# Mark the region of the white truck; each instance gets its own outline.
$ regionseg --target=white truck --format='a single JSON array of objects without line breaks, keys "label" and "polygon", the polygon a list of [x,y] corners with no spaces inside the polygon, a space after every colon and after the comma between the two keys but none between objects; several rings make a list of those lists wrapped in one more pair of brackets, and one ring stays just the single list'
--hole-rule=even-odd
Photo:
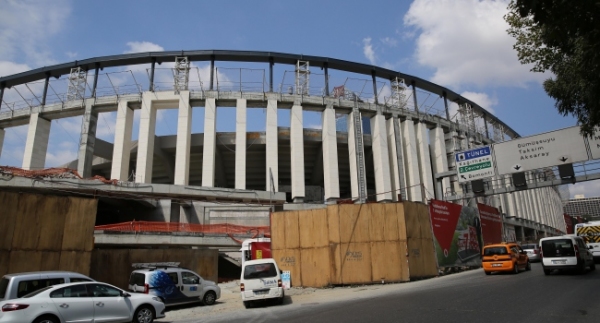
[{"label": "white truck", "polygon": [[593,221],[591,222],[583,223],[579,223],[575,224],[574,230],[576,235],[582,237],[590,249],[596,262],[600,261],[600,221]]}]

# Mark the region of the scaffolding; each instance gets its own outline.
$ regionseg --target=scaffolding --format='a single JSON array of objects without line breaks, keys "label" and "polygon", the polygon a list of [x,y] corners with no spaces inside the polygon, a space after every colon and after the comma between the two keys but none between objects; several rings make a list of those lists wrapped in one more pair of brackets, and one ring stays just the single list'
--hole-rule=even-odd
[{"label": "scaffolding", "polygon": [[391,106],[396,109],[406,109],[406,97],[405,92],[406,88],[405,80],[397,77],[391,80],[391,92],[392,90],[390,101]]},{"label": "scaffolding", "polygon": [[181,90],[182,91],[188,91],[189,76],[190,64],[188,57],[176,57],[175,62],[175,66],[173,70],[174,84],[174,90],[175,94],[179,94]]},{"label": "scaffolding", "polygon": [[85,89],[87,77],[87,71],[83,70],[80,66],[76,68],[71,68],[70,74],[68,80],[67,101],[74,101],[83,100],[85,95]]},{"label": "scaffolding", "polygon": [[298,60],[296,66],[295,75],[296,73],[296,95],[309,95],[309,75],[310,77],[309,62],[307,61],[302,61]]}]

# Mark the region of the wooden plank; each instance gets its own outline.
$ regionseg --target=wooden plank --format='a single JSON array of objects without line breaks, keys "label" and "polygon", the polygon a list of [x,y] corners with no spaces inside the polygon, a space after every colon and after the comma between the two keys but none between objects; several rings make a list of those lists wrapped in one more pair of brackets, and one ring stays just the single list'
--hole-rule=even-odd
[{"label": "wooden plank", "polygon": [[289,212],[273,212],[270,214],[271,246],[272,249],[285,249],[285,236],[286,238],[285,231],[285,216],[283,216]]},{"label": "wooden plank", "polygon": [[[89,275],[90,273],[92,251],[62,251],[60,254],[60,263],[58,267],[63,270],[78,272],[85,275]],[[129,277],[129,273],[125,276]]]},{"label": "wooden plank", "polygon": [[128,285],[129,275],[133,269],[131,265],[130,257],[128,249],[117,249],[113,250],[107,249],[94,249],[91,254],[91,260],[89,276],[93,279],[111,284],[121,288],[127,289]]},{"label": "wooden plank", "polygon": [[4,276],[5,274],[9,273],[10,252],[11,251],[4,250],[0,250],[0,277]]},{"label": "wooden plank", "polygon": [[[37,242],[42,228],[38,219],[38,214],[37,210],[43,208],[45,203],[42,195],[32,194],[23,194],[18,202],[18,214],[15,220],[14,235],[11,250],[13,251],[28,250],[35,250],[37,247]],[[28,263],[22,266],[29,267]],[[31,268],[37,268],[36,264]],[[22,265],[14,265],[19,267]],[[14,257],[18,257],[20,259],[16,254]]]},{"label": "wooden plank", "polygon": [[398,218],[398,228],[399,240],[402,241],[406,241],[407,237],[407,227],[405,211],[406,203],[410,203],[408,202],[404,202],[400,203],[396,203],[396,210]]},{"label": "wooden plank", "polygon": [[98,200],[85,198],[69,197],[71,201],[71,205],[67,211],[65,217],[64,233],[62,243],[62,250],[81,251],[91,251],[94,246],[94,237],[93,235],[96,217]]},{"label": "wooden plank", "polygon": [[409,257],[409,267],[411,280],[432,277],[437,275],[437,265],[432,262],[433,246],[428,241],[428,240],[416,238],[408,239]]},{"label": "wooden plank", "polygon": [[326,209],[313,209],[312,212],[313,228],[312,226],[313,243],[313,247],[318,248],[326,247],[329,245],[328,228],[328,220],[327,218],[328,214]]},{"label": "wooden plank", "polygon": [[369,211],[369,241],[373,242],[376,241],[385,241],[385,220],[386,216],[385,209],[385,204],[376,203],[367,204]]},{"label": "wooden plank", "polygon": [[340,235],[339,209],[339,205],[330,205],[327,207],[328,231],[328,235],[329,243],[340,243],[341,240]]},{"label": "wooden plank", "polygon": [[13,250],[10,252],[10,256],[8,272],[11,273],[16,273],[34,271],[39,271],[41,267],[41,260],[42,252],[37,251]]},{"label": "wooden plank", "polygon": [[301,267],[301,280],[304,287],[313,287],[318,288],[331,285],[330,281],[331,281],[329,274],[329,247],[324,247],[322,248],[300,249]]},{"label": "wooden plank", "polygon": [[401,267],[400,263],[398,242],[382,241],[375,241],[370,243],[372,272],[372,282],[397,282],[401,281]]},{"label": "wooden plank", "polygon": [[[21,212],[18,207],[21,194],[9,192],[0,191],[0,205],[2,209],[2,214],[0,217],[0,251],[8,251],[12,249],[13,239],[16,221],[17,216],[21,214]],[[0,273],[5,272],[2,269],[0,261]],[[6,269],[7,271],[8,265],[6,264]],[[6,263],[8,262],[6,258]],[[7,257],[8,253],[6,253]]]},{"label": "wooden plank", "polygon": [[410,279],[410,273],[408,251],[408,245],[406,240],[402,240],[398,242],[398,252],[399,252],[398,256],[400,260],[401,280],[404,281],[409,281]]},{"label": "wooden plank", "polygon": [[387,203],[383,204],[383,208],[384,220],[383,224],[384,226],[384,241],[395,241],[395,242],[399,241],[399,236],[398,232],[399,228],[398,221],[398,203]]},{"label": "wooden plank", "polygon": [[357,205],[339,205],[340,209],[339,215],[340,223],[340,235],[342,243],[352,243],[369,242],[369,208],[365,206],[367,204],[359,204]]},{"label": "wooden plank", "polygon": [[313,216],[312,210],[302,210],[298,212],[298,225],[300,241],[300,249],[314,248]]},{"label": "wooden plank", "polygon": [[364,242],[358,243],[341,244],[341,258],[340,269],[342,284],[359,284],[372,282],[371,253],[370,246],[370,242]]},{"label": "wooden plank", "polygon": [[338,243],[330,243],[329,250],[329,259],[330,263],[329,265],[330,281],[332,285],[340,285],[343,283],[342,278],[342,274],[341,270],[342,268],[341,264],[342,262],[341,258],[342,252],[342,244]]},{"label": "wooden plank", "polygon": [[285,249],[296,249],[300,248],[300,239],[299,218],[298,211],[294,211],[290,212],[286,212],[284,217],[285,229]]},{"label": "wooden plank", "polygon": [[404,206],[404,214],[406,221],[406,229],[407,239],[415,238],[419,238],[421,235],[421,230],[419,222],[419,217],[417,203],[413,202],[403,202]]},{"label": "wooden plank", "polygon": [[302,282],[300,255],[300,249],[286,249],[284,250],[272,250],[273,257],[276,261],[279,268],[283,271],[290,271],[291,277],[291,286],[297,287],[300,286],[304,286]]},{"label": "wooden plank", "polygon": [[40,232],[37,243],[36,250],[51,251],[59,251],[62,249],[62,245],[65,221],[65,210],[69,210],[71,206],[70,199],[66,197],[44,196],[43,199],[43,206],[35,211],[37,211],[36,218],[38,219],[40,227],[43,228]]},{"label": "wooden plank", "polygon": [[[42,271],[51,270],[70,270],[60,266],[60,260],[61,252],[59,251],[42,251],[41,254],[40,267],[37,269]],[[88,266],[89,268],[89,264],[87,264]]]}]

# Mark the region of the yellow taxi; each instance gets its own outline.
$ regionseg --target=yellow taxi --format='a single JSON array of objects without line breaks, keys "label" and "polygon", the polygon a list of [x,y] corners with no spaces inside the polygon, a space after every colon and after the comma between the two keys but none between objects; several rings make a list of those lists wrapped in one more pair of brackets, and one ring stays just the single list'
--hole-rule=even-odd
[{"label": "yellow taxi", "polygon": [[526,252],[522,248],[519,244],[512,242],[502,242],[502,243],[486,245],[482,251],[482,266],[485,274],[489,275],[493,272],[511,272],[517,275],[521,269],[529,271],[531,268],[530,262]]}]

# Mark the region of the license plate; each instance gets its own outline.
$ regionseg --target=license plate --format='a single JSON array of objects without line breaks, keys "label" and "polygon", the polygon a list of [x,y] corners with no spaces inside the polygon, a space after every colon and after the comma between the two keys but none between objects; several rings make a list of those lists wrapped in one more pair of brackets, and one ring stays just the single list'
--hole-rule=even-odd
[{"label": "license plate", "polygon": [[502,267],[502,264],[492,264],[492,267]]},{"label": "license plate", "polygon": [[554,264],[564,264],[562,265],[566,264],[566,260],[555,260],[551,262]]},{"label": "license plate", "polygon": [[269,290],[258,290],[253,292],[255,293],[253,294],[258,295],[265,295],[269,293]]}]

